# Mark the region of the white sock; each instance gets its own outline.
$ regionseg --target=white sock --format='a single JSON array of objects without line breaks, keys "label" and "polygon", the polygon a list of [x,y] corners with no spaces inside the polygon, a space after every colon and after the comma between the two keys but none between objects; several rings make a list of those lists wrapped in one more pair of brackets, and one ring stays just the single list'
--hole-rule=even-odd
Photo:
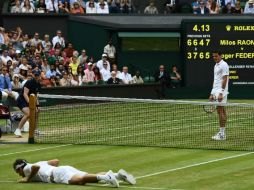
[{"label": "white sock", "polygon": [[220,132],[223,136],[224,135],[225,129],[226,128],[222,127],[220,128]]},{"label": "white sock", "polygon": [[95,177],[97,177],[98,181],[105,180],[103,181],[107,181],[107,179],[108,179],[106,175],[101,175],[99,174]]}]

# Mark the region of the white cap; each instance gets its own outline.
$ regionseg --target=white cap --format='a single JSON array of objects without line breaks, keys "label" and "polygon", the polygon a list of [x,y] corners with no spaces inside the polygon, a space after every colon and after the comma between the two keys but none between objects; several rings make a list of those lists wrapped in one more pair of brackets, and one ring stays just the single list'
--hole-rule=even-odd
[{"label": "white cap", "polygon": [[28,67],[27,67],[23,65],[19,68],[23,70],[28,70]]},{"label": "white cap", "polygon": [[108,57],[107,54],[103,53],[102,56],[103,57]]},{"label": "white cap", "polygon": [[90,62],[89,61],[88,66],[92,65],[94,64]]},{"label": "white cap", "polygon": [[19,54],[22,52],[20,50],[15,50],[17,51],[14,53]]}]

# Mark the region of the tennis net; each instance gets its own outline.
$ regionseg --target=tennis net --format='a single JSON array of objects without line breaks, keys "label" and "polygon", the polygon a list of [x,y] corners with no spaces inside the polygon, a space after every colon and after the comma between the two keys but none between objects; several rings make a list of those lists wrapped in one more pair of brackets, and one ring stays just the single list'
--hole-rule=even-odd
[{"label": "tennis net", "polygon": [[36,143],[62,143],[85,144],[114,145],[149,146],[187,148],[217,149],[240,150],[253,150],[254,146],[254,104],[241,104],[235,103],[219,104],[221,106],[225,106],[227,114],[226,133],[227,139],[223,141],[214,141],[211,137],[217,133],[219,129],[219,125],[218,116],[216,110],[212,113],[206,113],[204,107],[218,105],[217,103],[168,100],[156,100],[138,99],[116,98],[96,97],[74,96],[52,95],[40,94],[40,101],[41,107],[38,123],[39,134],[35,136]]}]

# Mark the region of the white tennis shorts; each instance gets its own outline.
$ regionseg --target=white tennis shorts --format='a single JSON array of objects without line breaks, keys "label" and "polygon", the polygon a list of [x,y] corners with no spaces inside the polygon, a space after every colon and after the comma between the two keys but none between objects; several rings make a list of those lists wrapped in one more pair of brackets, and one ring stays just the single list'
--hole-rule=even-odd
[{"label": "white tennis shorts", "polygon": [[88,173],[78,170],[76,168],[69,166],[58,166],[60,167],[56,167],[53,171],[53,176],[55,184],[56,183],[69,184],[69,180],[71,180],[71,178],[75,175],[84,176],[88,174]]}]

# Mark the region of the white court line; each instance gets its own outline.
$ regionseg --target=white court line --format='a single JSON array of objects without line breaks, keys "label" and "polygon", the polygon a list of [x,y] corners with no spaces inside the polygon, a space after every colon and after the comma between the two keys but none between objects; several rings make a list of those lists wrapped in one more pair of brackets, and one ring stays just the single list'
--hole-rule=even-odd
[{"label": "white court line", "polygon": [[69,146],[73,144],[64,144],[66,145],[62,145],[50,147],[41,148],[30,150],[23,151],[10,153],[4,154],[0,154],[0,157],[11,155],[16,154],[24,153],[37,151],[50,149],[62,147]]},{"label": "white court line", "polygon": [[136,189],[140,189],[151,190],[185,190],[183,189],[177,189],[163,188],[148,187],[137,187],[133,186],[135,187],[127,186],[120,186],[120,188]]},{"label": "white court line", "polygon": [[[140,189],[153,190],[185,190],[183,189],[176,189],[164,188],[148,187],[143,187],[139,186],[141,187],[127,186],[120,186],[120,188],[136,189]],[[17,183],[17,181],[0,181],[0,183]],[[99,185],[95,184],[91,185],[90,184],[86,186],[90,186],[94,187],[98,186],[102,187],[100,186],[106,186],[104,185]],[[111,187],[109,185],[105,185],[107,186]]]},{"label": "white court line", "polygon": [[0,183],[13,183],[18,181],[0,181]]},{"label": "white court line", "polygon": [[140,179],[153,176],[162,174],[175,171],[182,170],[188,168],[199,166],[212,163],[225,160],[235,158],[244,156],[249,155],[254,153],[254,152],[247,152],[249,153],[245,153],[237,155],[226,157],[222,158],[209,161],[198,163],[194,164],[181,167],[162,171],[150,174],[149,174],[142,176],[136,177],[136,179]]}]

